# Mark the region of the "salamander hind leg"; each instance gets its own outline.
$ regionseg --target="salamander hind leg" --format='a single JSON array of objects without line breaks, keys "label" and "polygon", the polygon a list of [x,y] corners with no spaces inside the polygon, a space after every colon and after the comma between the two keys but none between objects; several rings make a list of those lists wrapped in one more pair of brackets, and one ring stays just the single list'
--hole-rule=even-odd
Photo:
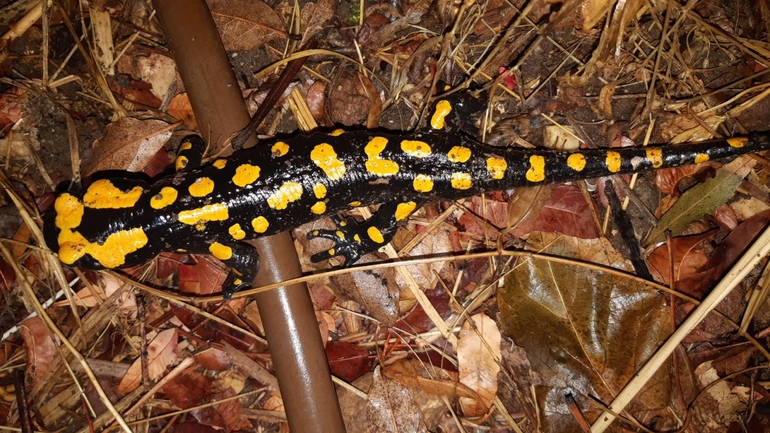
[{"label": "salamander hind leg", "polygon": [[315,254],[310,257],[311,261],[316,263],[337,256],[343,256],[345,260],[344,266],[350,266],[365,254],[375,251],[391,241],[396,231],[398,223],[406,219],[419,205],[417,201],[406,199],[388,202],[382,205],[377,213],[370,219],[362,223],[358,223],[352,218],[342,218],[336,217],[332,218],[336,228],[331,230],[325,229],[313,230],[307,234],[308,239],[323,238],[331,240],[335,245],[331,248]]},{"label": "salamander hind leg", "polygon": [[250,287],[258,270],[259,262],[258,253],[254,247],[246,243],[229,240],[218,240],[211,243],[208,248],[210,254],[221,261],[231,269],[222,287],[222,291],[224,299],[228,300],[238,291]]}]

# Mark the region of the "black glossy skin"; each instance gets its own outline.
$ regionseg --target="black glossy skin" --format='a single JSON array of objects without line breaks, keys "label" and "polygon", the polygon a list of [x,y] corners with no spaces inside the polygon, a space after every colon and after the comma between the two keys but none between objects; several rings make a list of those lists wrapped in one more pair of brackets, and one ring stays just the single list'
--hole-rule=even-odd
[{"label": "black glossy skin", "polygon": [[[319,261],[337,255],[345,256],[347,265],[389,242],[398,224],[424,203],[435,200],[450,200],[513,187],[565,181],[689,164],[700,158],[716,159],[770,148],[770,137],[765,134],[754,135],[737,147],[722,139],[700,144],[660,147],[660,161],[648,157],[651,148],[613,149],[620,155],[619,166],[608,165],[608,149],[585,150],[569,153],[536,149],[501,148],[485,146],[462,134],[437,131],[409,134],[362,131],[346,131],[340,134],[316,133],[283,139],[285,153],[274,148],[278,140],[260,143],[257,147],[237,152],[228,159],[198,167],[195,154],[202,150],[202,142],[196,137],[189,138],[192,147],[186,168],[178,166],[182,170],[151,185],[127,179],[111,179],[113,186],[125,192],[138,185],[143,190],[137,201],[128,207],[96,209],[85,204],[81,221],[74,229],[92,247],[98,248],[110,234],[140,228],[148,240],[136,250],[110,249],[109,254],[123,255],[121,263],[99,261],[87,253],[67,264],[97,269],[132,266],[147,261],[162,251],[183,251],[193,253],[212,253],[233,269],[223,289],[226,298],[252,281],[259,261],[254,248],[241,241],[292,229],[310,221],[361,205],[384,203],[375,217],[361,224],[336,218],[338,229],[316,231],[308,234],[308,238],[321,237],[333,240],[335,248],[313,255],[312,260]],[[180,223],[180,212],[211,205],[227,208],[227,217],[208,214],[195,223]],[[58,252],[65,228],[54,212],[46,220],[46,243]],[[246,164],[259,167],[259,178],[241,187],[235,183],[236,170]],[[174,188],[178,193],[176,200],[156,210],[151,204],[165,188]],[[211,180],[210,192],[202,197],[192,197],[190,187],[203,178]],[[402,145],[403,140],[420,141],[423,154],[408,153]],[[585,160],[584,168],[579,171],[567,163],[570,154],[581,154]],[[386,143],[378,158],[392,163],[372,163],[373,142]],[[320,146],[337,154],[335,158],[310,157]],[[488,158],[507,163],[504,171],[489,171]],[[448,156],[457,146],[468,149],[468,159]],[[230,257],[209,249],[214,242],[232,250]],[[275,194],[286,199],[285,207],[269,205],[270,196]],[[418,176],[432,179],[432,188],[414,186]],[[453,173],[462,173],[470,183],[452,183]],[[269,225],[252,224],[257,217],[263,217]],[[285,185],[292,185],[288,194],[279,194]],[[327,194],[316,194],[322,184]],[[544,162],[542,171],[533,157]],[[237,223],[243,233],[231,230]],[[330,167],[319,160],[333,161]],[[72,195],[82,202],[83,195]],[[405,148],[415,150],[414,143]]]}]

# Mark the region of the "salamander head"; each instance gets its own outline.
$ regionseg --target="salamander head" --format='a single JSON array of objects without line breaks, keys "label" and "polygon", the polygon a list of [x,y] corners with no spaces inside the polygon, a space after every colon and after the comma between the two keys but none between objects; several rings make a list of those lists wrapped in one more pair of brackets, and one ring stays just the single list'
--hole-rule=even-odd
[{"label": "salamander head", "polygon": [[65,192],[57,194],[54,204],[45,216],[44,223],[45,240],[49,248],[58,253],[62,263],[74,266],[81,266],[93,269],[117,268],[131,265],[138,261],[129,256],[146,248],[149,240],[147,235],[141,227],[130,227],[124,219],[130,214],[129,210],[138,206],[147,185],[141,181],[122,179],[102,179],[91,184],[84,194]]}]

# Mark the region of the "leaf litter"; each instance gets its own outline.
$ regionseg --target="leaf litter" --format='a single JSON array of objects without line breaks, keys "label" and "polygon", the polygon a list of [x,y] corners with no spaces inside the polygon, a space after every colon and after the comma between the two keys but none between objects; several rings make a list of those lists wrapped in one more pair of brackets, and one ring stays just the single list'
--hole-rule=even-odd
[{"label": "leaf litter", "polygon": [[[501,431],[580,432],[593,423],[593,432],[607,429],[605,406],[623,412],[611,431],[696,429],[700,431],[761,431],[768,402],[765,340],[770,319],[766,271],[761,265],[743,282],[722,279],[768,223],[766,159],[759,158],[620,179],[623,205],[652,274],[671,289],[633,277],[622,238],[608,221],[607,202],[592,182],[490,194],[462,202],[427,205],[399,230],[392,253],[376,253],[362,262],[375,264],[389,256],[407,263],[332,275],[313,274],[317,315],[333,371],[356,388],[339,389],[349,431],[466,431],[474,426]],[[3,278],[3,392],[13,395],[9,371],[25,370],[31,409],[40,428],[77,430],[92,422],[97,429],[113,422],[105,408],[129,415],[133,401],[167,414],[156,427],[245,430],[285,424],[280,393],[256,391],[270,380],[271,363],[253,302],[197,303],[183,300],[216,292],[223,268],[209,258],[168,255],[118,276],[63,269],[39,247],[35,203],[44,204],[53,184],[104,169],[143,171],[151,176],[163,170],[181,137],[198,127],[183,85],[174,72],[173,59],[146,3],[127,2],[96,10],[83,20],[75,7],[14,5],[0,10],[13,31],[1,36],[0,123],[4,212],[23,216],[9,219],[0,270]],[[269,88],[276,66],[302,42],[322,41],[293,84],[292,96],[280,100],[260,133],[293,132],[298,111],[309,113],[324,128],[338,123],[407,130],[415,127],[431,97],[429,86],[439,80],[463,87],[477,84],[490,91],[484,132],[497,143],[534,147],[553,142],[604,148],[619,139],[640,145],[739,135],[768,125],[768,39],[770,11],[764,3],[569,0],[562,2],[437,2],[350,4],[321,0],[314,3],[219,1],[209,3],[245,95]],[[738,285],[718,296],[724,300],[676,350],[662,350],[687,318],[704,315],[698,305],[717,287]],[[75,44],[73,19],[93,24],[90,42]],[[18,426],[19,414],[8,402],[0,404],[0,425]],[[35,301],[50,298],[55,301],[40,319],[30,318]],[[313,253],[302,227],[295,243],[303,258]],[[648,363],[659,365],[637,389],[628,389]],[[174,422],[179,409],[191,409],[187,422]],[[162,389],[136,400],[159,380]],[[329,267],[305,264],[309,272]]]}]

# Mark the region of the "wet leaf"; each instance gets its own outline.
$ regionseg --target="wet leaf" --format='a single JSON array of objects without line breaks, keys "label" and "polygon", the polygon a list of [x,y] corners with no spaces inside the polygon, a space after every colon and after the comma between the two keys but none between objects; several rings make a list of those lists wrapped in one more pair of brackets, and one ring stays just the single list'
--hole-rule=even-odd
[{"label": "wet leaf", "polygon": [[682,196],[663,216],[645,241],[646,246],[663,241],[665,232],[670,230],[673,236],[681,234],[690,223],[710,214],[734,195],[737,188],[742,182],[744,177],[749,173],[755,164],[750,158],[740,157],[717,170],[716,176],[686,191]]},{"label": "wet leaf", "polygon": [[[564,394],[569,393],[575,396],[582,408],[592,407],[585,398],[597,398],[605,402],[610,401],[669,334],[671,328],[669,312],[663,297],[639,282],[573,264],[565,264],[523,257],[506,278],[504,287],[499,293],[500,322],[508,336],[525,349],[533,368],[540,376],[543,387],[537,387],[538,403],[550,427],[543,431],[578,431],[565,427],[574,423],[567,411]],[[533,247],[548,254],[585,260],[626,269],[630,268],[605,239],[585,240],[543,234],[529,237]],[[664,410],[670,395],[666,364],[635,402],[649,410]]]},{"label": "wet leaf", "polygon": [[528,215],[527,220],[523,220],[510,232],[516,236],[522,237],[531,232],[537,231],[550,232],[557,232],[567,235],[587,239],[598,237],[599,233],[591,213],[590,205],[586,200],[579,188],[573,185],[558,185],[554,189],[552,194],[538,213],[533,212]]}]

